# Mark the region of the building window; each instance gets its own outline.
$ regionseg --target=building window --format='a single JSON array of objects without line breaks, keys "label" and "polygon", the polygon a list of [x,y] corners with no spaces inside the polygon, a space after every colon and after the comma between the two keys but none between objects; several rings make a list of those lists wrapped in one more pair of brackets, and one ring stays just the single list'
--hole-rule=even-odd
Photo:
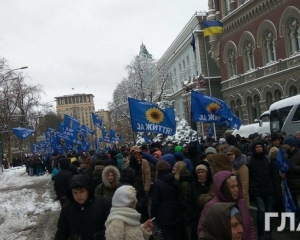
[{"label": "building window", "polygon": [[231,104],[231,111],[234,112],[232,113],[236,115],[236,108],[235,101],[232,100],[230,106]]},{"label": "building window", "polygon": [[185,70],[186,66],[185,65],[185,61],[183,59],[183,70]]},{"label": "building window", "polygon": [[230,12],[230,1],[232,0],[225,0],[224,2],[225,6],[224,4],[225,12],[225,13],[227,16]]},{"label": "building window", "polygon": [[264,50],[265,54],[266,64],[272,62],[276,60],[276,59],[275,52],[276,54],[275,48],[274,33],[272,31],[268,30],[266,30],[264,34]]},{"label": "building window", "polygon": [[251,97],[249,97],[247,98],[247,102],[248,118],[248,123],[252,123],[254,119],[253,118],[253,111],[254,113],[252,105],[252,101]]},{"label": "building window", "polygon": [[299,23],[298,19],[292,17],[288,22],[288,32],[290,51],[291,56],[299,51],[300,51],[300,30]]},{"label": "building window", "polygon": [[274,94],[275,100],[275,102],[281,100],[281,94],[280,90],[277,89]]},{"label": "building window", "polygon": [[251,70],[255,68],[254,59],[254,50],[253,43],[250,41],[246,41],[244,45],[244,55],[245,59],[246,71],[247,71]]},{"label": "building window", "polygon": [[179,72],[181,72],[182,71],[181,66],[181,64],[179,64]]},{"label": "building window", "polygon": [[272,94],[271,92],[267,92],[266,97],[266,101],[267,109],[269,109],[269,108],[272,103],[272,97],[273,99]]},{"label": "building window", "polygon": [[291,86],[289,90],[289,96],[294,96],[298,94],[297,89],[295,86]]},{"label": "building window", "polygon": [[189,57],[187,55],[187,65],[189,66],[190,65],[189,61]]},{"label": "building window", "polygon": [[237,71],[236,56],[236,51],[233,49],[229,49],[227,56],[228,56],[227,62],[228,66],[228,78],[230,78],[237,75]]},{"label": "building window", "polygon": [[254,113],[253,117],[254,119],[258,119],[261,113],[260,106],[260,102],[259,97],[260,96],[256,95],[254,97]]},{"label": "building window", "polygon": [[242,122],[243,120],[242,107],[242,103],[240,99],[237,100],[236,109],[236,115]]}]

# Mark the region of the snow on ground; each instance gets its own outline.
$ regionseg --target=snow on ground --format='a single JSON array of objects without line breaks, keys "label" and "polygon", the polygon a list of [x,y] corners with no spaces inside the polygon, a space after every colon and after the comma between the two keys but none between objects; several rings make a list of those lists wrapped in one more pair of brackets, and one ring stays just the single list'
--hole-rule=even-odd
[{"label": "snow on ground", "polygon": [[50,211],[57,211],[61,209],[58,201],[54,201],[50,191],[53,186],[51,182],[51,175],[47,174],[40,176],[34,176],[30,177],[26,172],[26,167],[18,167],[4,170],[2,174],[0,172],[0,239],[28,239],[22,233],[22,232],[32,228],[37,225],[37,220],[39,215]]}]

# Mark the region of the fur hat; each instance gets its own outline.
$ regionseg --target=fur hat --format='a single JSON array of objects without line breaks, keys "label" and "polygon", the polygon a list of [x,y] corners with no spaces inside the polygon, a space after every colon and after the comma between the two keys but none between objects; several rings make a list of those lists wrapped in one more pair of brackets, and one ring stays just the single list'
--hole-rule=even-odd
[{"label": "fur hat", "polygon": [[291,135],[288,136],[284,139],[283,144],[286,144],[292,147],[296,147],[297,149],[298,145],[297,140],[295,136]]},{"label": "fur hat", "polygon": [[170,164],[166,161],[163,160],[159,161],[156,165],[156,169],[158,172],[161,171],[169,170],[170,168]]},{"label": "fur hat", "polygon": [[112,207],[129,207],[131,206],[133,202],[137,202],[136,195],[136,189],[133,187],[129,185],[125,185],[120,187],[115,191],[115,192],[112,199]]}]

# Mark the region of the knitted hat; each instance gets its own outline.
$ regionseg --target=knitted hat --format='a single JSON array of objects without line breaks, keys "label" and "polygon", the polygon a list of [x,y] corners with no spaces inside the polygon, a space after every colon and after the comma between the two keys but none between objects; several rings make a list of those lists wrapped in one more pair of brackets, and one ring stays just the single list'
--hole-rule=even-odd
[{"label": "knitted hat", "polygon": [[175,152],[174,155],[175,159],[184,159],[184,154],[181,152]]},{"label": "knitted hat", "polygon": [[204,164],[200,164],[196,167],[195,172],[197,172],[199,170],[203,170],[207,172],[208,170],[207,166],[204,165]]},{"label": "knitted hat", "polygon": [[161,171],[169,170],[170,168],[170,164],[167,162],[163,160],[159,161],[156,165],[156,169],[158,172]]},{"label": "knitted hat", "polygon": [[136,195],[136,189],[133,187],[129,185],[125,185],[120,187],[115,191],[115,192],[112,199],[112,207],[129,207],[131,206],[133,202],[137,202]]},{"label": "knitted hat", "polygon": [[220,138],[219,140],[219,144],[225,144],[226,142],[225,138]]},{"label": "knitted hat", "polygon": [[212,147],[208,147],[205,151],[206,154],[211,153],[216,154],[217,153],[216,149]]},{"label": "knitted hat", "polygon": [[287,144],[292,147],[298,147],[298,144],[296,138],[292,135],[287,136],[284,140],[283,143],[283,144]]},{"label": "knitted hat", "polygon": [[183,150],[183,147],[178,145],[179,146],[176,146],[174,150],[175,150],[175,153],[180,152],[184,151]]}]

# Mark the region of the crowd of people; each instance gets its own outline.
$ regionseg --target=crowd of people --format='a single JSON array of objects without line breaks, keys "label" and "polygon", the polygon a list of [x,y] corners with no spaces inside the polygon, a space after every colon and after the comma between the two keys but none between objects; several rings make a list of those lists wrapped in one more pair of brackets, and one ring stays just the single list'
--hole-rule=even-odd
[{"label": "crowd of people", "polygon": [[[120,239],[153,239],[153,235],[158,235],[165,240],[193,240],[200,239],[205,240],[216,239],[220,240],[241,239],[271,239],[275,229],[274,223],[269,231],[265,230],[265,212],[284,212],[285,207],[282,201],[282,190],[280,185],[285,177],[298,210],[300,205],[300,131],[294,135],[276,134],[270,135],[253,133],[247,138],[229,135],[216,141],[208,141],[192,142],[183,145],[169,144],[163,147],[158,143],[140,146],[124,147],[106,152],[71,153],[66,156],[54,155],[52,161],[52,177],[56,194],[62,208],[57,226],[56,239],[105,239],[109,240]],[[290,166],[288,172],[280,172],[277,166],[277,154],[280,147]],[[249,213],[250,204],[257,208],[257,217],[255,225]],[[299,223],[299,212],[296,212],[296,223]],[[157,231],[151,232],[154,224]]]}]

